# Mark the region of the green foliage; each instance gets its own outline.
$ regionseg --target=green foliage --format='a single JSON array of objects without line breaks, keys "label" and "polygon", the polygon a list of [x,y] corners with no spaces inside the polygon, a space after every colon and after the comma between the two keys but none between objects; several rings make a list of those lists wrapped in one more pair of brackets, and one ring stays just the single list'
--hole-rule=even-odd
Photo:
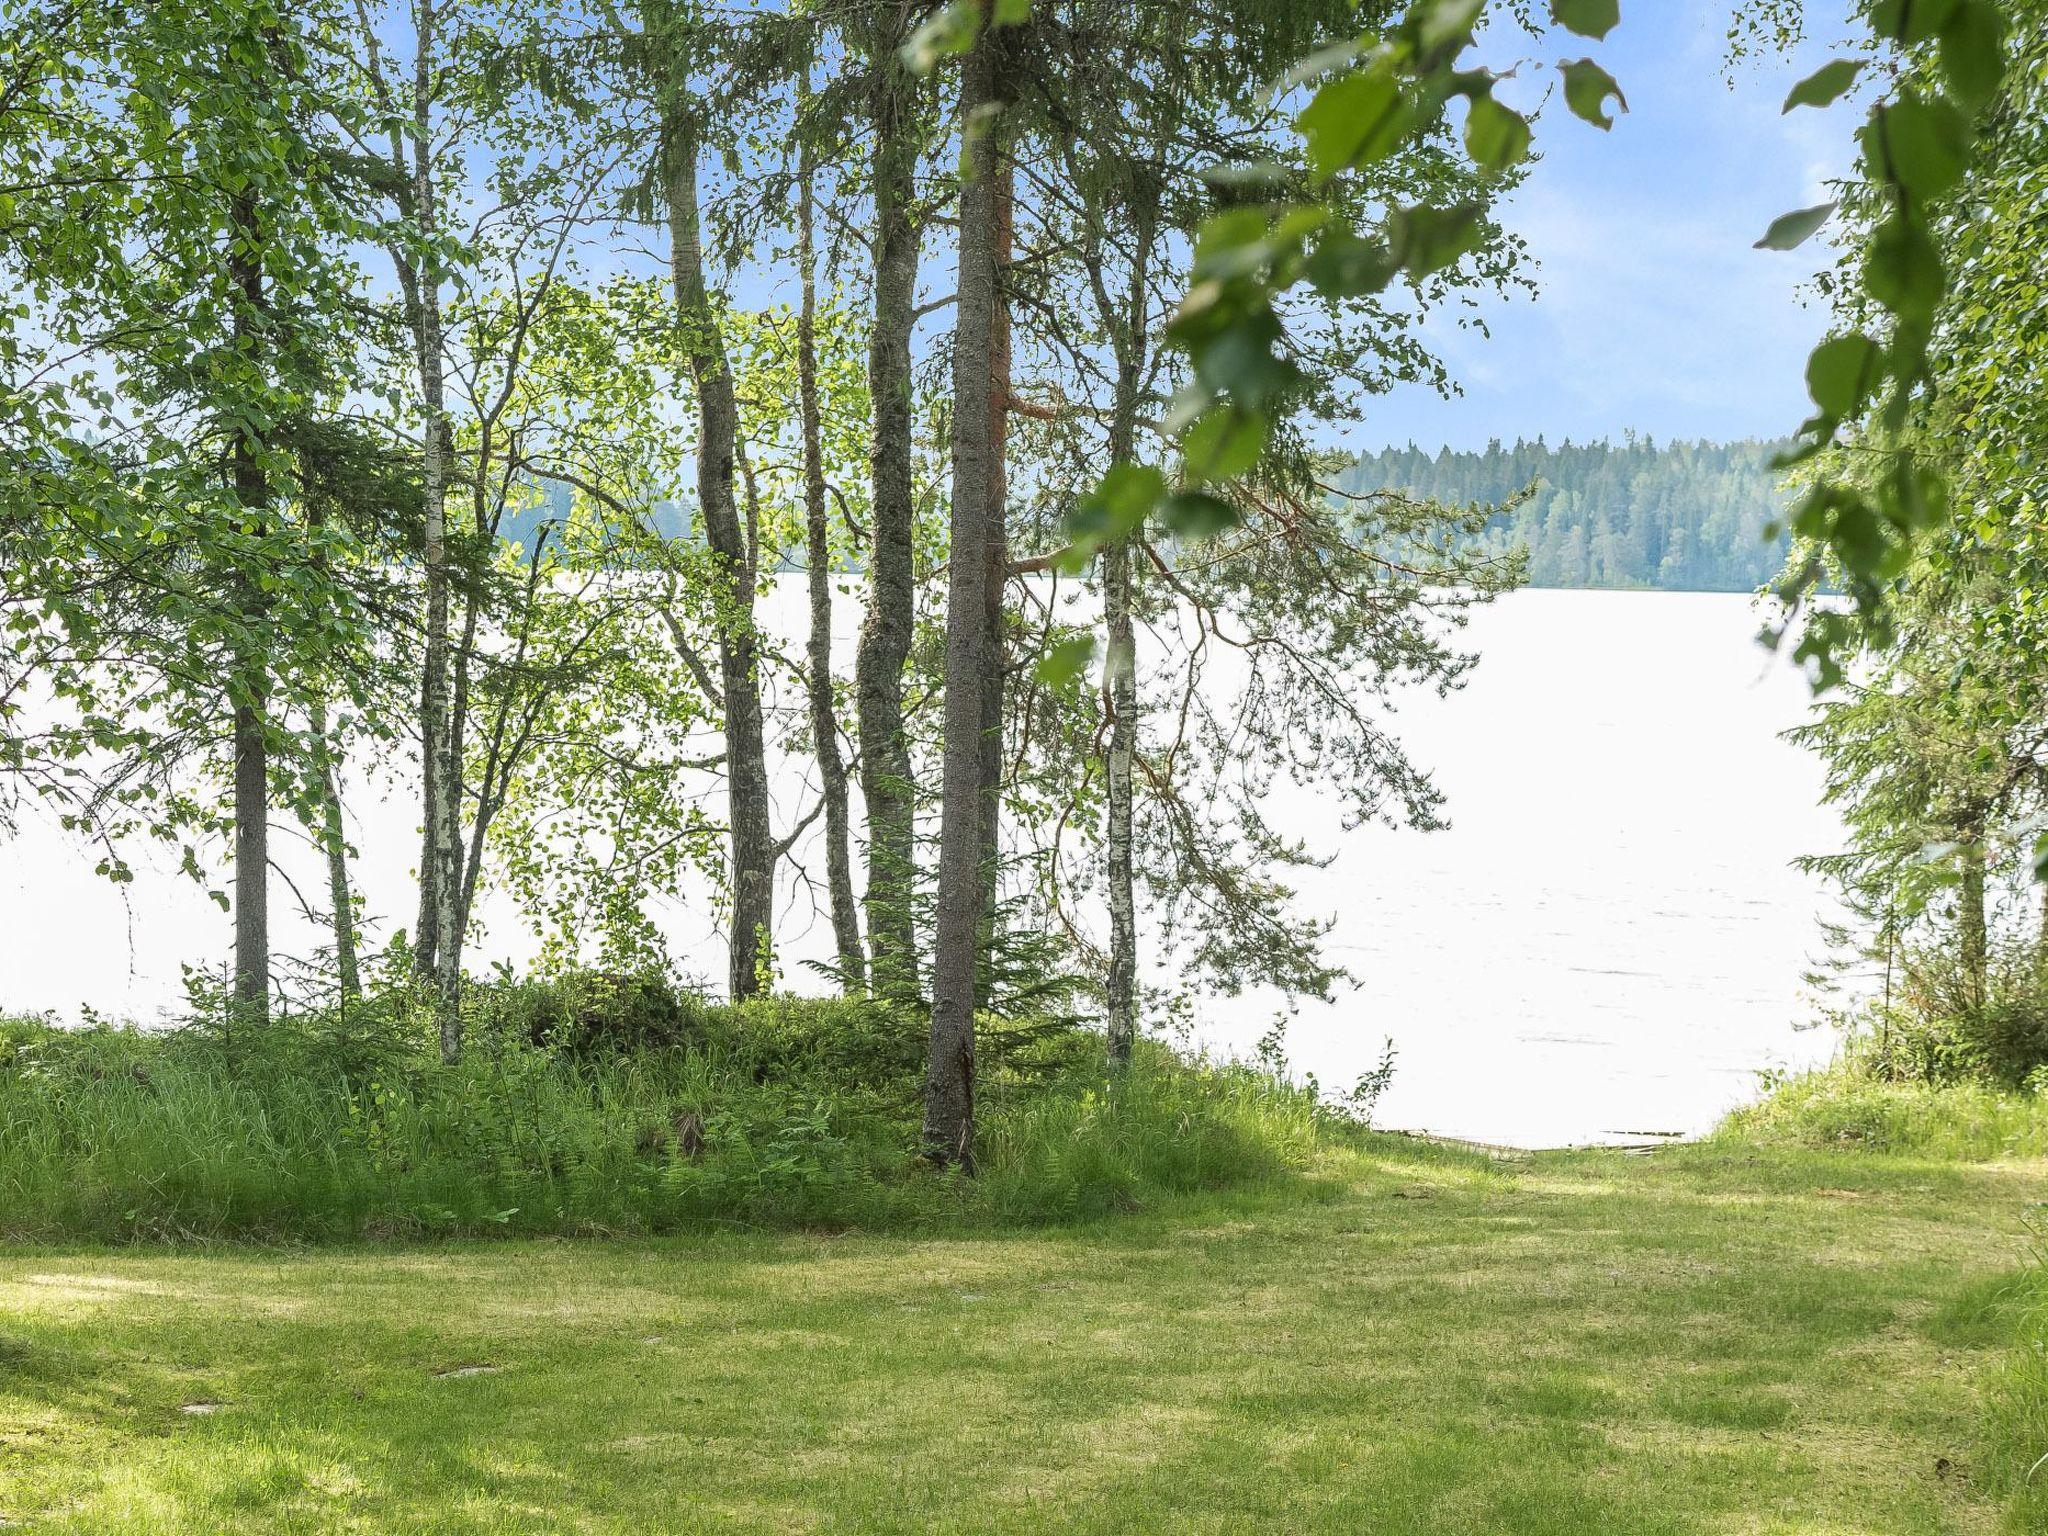
[{"label": "green foliage", "polygon": [[209,1023],[162,1035],[109,1026],[68,1033],[30,1019],[0,1026],[0,1232],[11,1237],[173,1238],[242,1234],[326,1239],[437,1234],[656,1232],[712,1223],[837,1226],[1053,1220],[1145,1204],[1169,1192],[1293,1176],[1344,1132],[1311,1094],[1243,1069],[1180,1060],[1154,1046],[1114,1089],[1100,1076],[1100,1040],[1073,1027],[983,1021],[981,1099],[988,1149],[972,1182],[936,1173],[916,1155],[923,1024],[862,1001],[772,998],[737,1006],[707,1004],[648,977],[573,975],[546,982],[473,983],[464,998],[471,1049],[458,1066],[442,1065],[432,1047],[432,999],[379,988],[342,1020],[282,1020],[255,1034]]},{"label": "green foliage", "polygon": [[1167,1193],[1208,1190],[1286,1178],[1311,1165],[1333,1136],[1331,1119],[1314,1097],[1247,1066],[1172,1065],[1166,1052],[1148,1041],[1133,1069],[1111,1082],[1021,1099],[990,1118],[979,1136],[990,1210],[1002,1220],[1018,1221],[1089,1216],[1136,1209]]},{"label": "green foliage", "polygon": [[1972,1081],[2008,1091],[2022,1090],[2048,1077],[2048,980],[2042,956],[2032,944],[2005,947],[1987,958],[1981,971],[1960,959],[1951,943],[1900,947],[1893,964],[1897,974],[1889,999],[1872,1002],[1852,1021],[1851,1058],[1874,1077],[1888,1081],[1914,1080],[1937,1085]]},{"label": "green foliage", "polygon": [[[317,79],[318,18],[262,1],[134,6],[3,0],[0,16],[0,265],[10,297],[0,324],[0,548],[0,772],[52,803],[68,826],[101,842],[103,873],[127,877],[116,839],[129,830],[183,843],[187,865],[219,822],[217,798],[172,771],[213,743],[221,718],[237,704],[260,709],[272,752],[294,756],[288,713],[336,686],[336,659],[363,638],[363,595],[345,578],[357,541],[341,524],[314,533],[286,509],[314,423],[354,381],[358,292],[343,248],[365,234],[348,177],[324,154],[316,125],[326,119],[364,128],[362,114]],[[38,731],[9,730],[22,677],[51,698],[51,716]],[[279,795],[305,807],[309,776],[283,774]]]},{"label": "green foliage", "polygon": [[[1995,555],[1975,550],[1943,563],[1923,559],[1894,601],[1891,642],[1865,659],[1855,678],[1820,703],[1812,721],[1787,735],[1818,753],[1827,767],[1825,800],[1840,807],[1849,837],[1838,851],[1801,861],[1838,885],[1854,918],[1844,935],[1871,956],[1909,946],[1913,971],[1935,978],[1962,977],[1932,988],[1931,997],[1991,996],[1998,988],[2035,989],[2039,929],[1995,897],[2025,874],[2043,803],[2044,682],[2030,616],[2013,610]],[[2011,979],[1987,976],[1993,957]]]},{"label": "green foliage", "polygon": [[1626,111],[1626,100],[1618,84],[1607,71],[1590,58],[1583,58],[1561,66],[1566,102],[1575,115],[1603,130],[1611,130],[1615,118],[1606,109],[1607,102],[1612,99],[1622,111]]},{"label": "green foliage", "polygon": [[1551,10],[1553,19],[1560,25],[1573,32],[1599,40],[1604,38],[1620,21],[1620,0],[1552,0]]},{"label": "green foliage", "polygon": [[[1288,296],[1300,288],[1353,299],[1378,295],[1399,279],[1418,286],[1481,248],[1489,238],[1484,195],[1447,196],[1428,180],[1390,187],[1383,198],[1357,199],[1356,192],[1399,156],[1439,143],[1453,99],[1467,106],[1464,148],[1481,178],[1506,176],[1528,156],[1532,136],[1527,119],[1494,97],[1495,73],[1462,63],[1486,8],[1484,0],[1415,0],[1389,26],[1305,58],[1282,82],[1283,93],[1316,82],[1293,120],[1306,187],[1291,186],[1294,178],[1255,166],[1224,167],[1216,180],[1271,192],[1267,200],[1238,199],[1208,217],[1197,231],[1189,284],[1167,332],[1192,368],[1169,416],[1180,453],[1179,487],[1162,484],[1150,498],[1156,508],[1172,489],[1199,491],[1253,474],[1286,422],[1316,391],[1284,312]],[[1570,110],[1603,128],[1612,126],[1606,103],[1626,105],[1617,82],[1588,57],[1559,65]],[[1619,18],[1614,0],[1557,0],[1552,18],[1567,31],[1603,38]],[[1106,534],[1086,515],[1069,522],[1075,545],[1092,549]]]},{"label": "green foliage", "polygon": [[[2013,119],[1986,111],[2008,70],[2001,7],[1990,0],[1876,0],[1861,10],[1872,47],[1885,54],[1887,89],[1870,105],[1859,133],[1860,175],[1835,202],[1781,216],[1758,243],[1764,249],[1794,250],[1841,212],[1849,224],[1842,271],[1829,281],[1849,334],[1821,343],[1808,366],[1808,380],[1816,408],[1785,463],[1813,465],[1790,527],[1817,555],[1790,567],[1777,588],[1795,615],[1819,583],[1832,577],[1853,598],[1855,618],[1823,611],[1800,627],[1796,655],[1823,688],[1843,681],[1845,663],[1861,643],[1890,644],[1898,586],[1918,551],[1946,536],[1959,514],[1942,455],[1928,455],[1918,429],[1945,414],[1954,362],[1971,354],[1967,337],[1949,326],[1979,280],[1967,258],[1971,181],[1990,181],[2013,133]],[[1791,90],[1784,108],[1828,107],[1848,94],[1871,60],[1835,59]],[[1790,618],[1770,632],[1774,644],[1795,627]],[[2011,74],[2016,86],[2029,79],[2022,57]]]}]

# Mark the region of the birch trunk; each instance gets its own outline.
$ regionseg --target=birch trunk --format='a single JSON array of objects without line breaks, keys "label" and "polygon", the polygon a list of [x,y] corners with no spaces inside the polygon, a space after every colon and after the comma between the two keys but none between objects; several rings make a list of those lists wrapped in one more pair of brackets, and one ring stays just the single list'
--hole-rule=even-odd
[{"label": "birch trunk", "polygon": [[448,426],[446,407],[445,354],[438,261],[430,250],[439,233],[432,142],[433,61],[438,19],[433,0],[418,0],[416,51],[412,98],[410,192],[417,243],[410,298],[422,400],[421,458],[425,603],[420,709],[423,811],[415,965],[417,973],[434,984],[440,1053],[446,1062],[458,1059],[462,1045],[460,1012],[461,944],[449,880],[458,852],[461,770],[452,732],[448,633],[450,572],[446,517]]},{"label": "birch trunk", "polygon": [[1135,639],[1132,617],[1132,559],[1129,541],[1120,539],[1103,550],[1103,579],[1107,644],[1106,673],[1111,718],[1107,771],[1107,846],[1110,952],[1107,982],[1108,1058],[1114,1069],[1129,1066],[1136,1033],[1135,1004],[1137,957],[1133,868],[1133,794],[1132,773],[1136,735]]},{"label": "birch trunk", "polygon": [[[320,795],[320,834],[327,872],[339,1000],[344,1008],[356,1001],[360,991],[353,904],[348,875],[344,817],[326,699],[316,694],[308,707],[310,747]],[[314,544],[314,563],[323,573],[328,569],[321,540],[326,521],[317,504],[308,500],[307,527]]]},{"label": "birch trunk", "polygon": [[914,998],[921,989],[913,901],[916,879],[914,777],[905,730],[902,681],[914,635],[913,537],[914,511],[911,345],[921,232],[912,214],[917,154],[912,140],[915,85],[896,59],[898,7],[880,4],[876,9],[870,117],[874,140],[874,308],[867,366],[874,423],[870,462],[872,534],[867,608],[856,652],[855,689],[861,784],[868,828],[866,908],[874,990],[883,997]]},{"label": "birch trunk", "polygon": [[729,987],[735,1001],[760,993],[772,942],[774,848],[758,673],[751,552],[737,510],[734,483],[738,422],[733,379],[711,304],[704,270],[697,182],[698,144],[693,124],[673,120],[666,124],[666,179],[673,291],[698,400],[697,488],[705,535],[714,557],[730,825],[731,912]]},{"label": "birch trunk", "polygon": [[2036,967],[2048,978],[2048,882],[2043,882],[2040,895],[2039,918],[2036,941]]},{"label": "birch trunk", "polygon": [[353,903],[348,870],[344,818],[325,702],[316,699],[310,707],[309,728],[321,793],[321,836],[326,863],[339,997],[345,1008],[361,996]]},{"label": "birch trunk", "polygon": [[832,667],[832,560],[823,459],[817,359],[813,151],[807,139],[799,155],[799,256],[802,266],[798,338],[799,401],[802,431],[810,628],[807,651],[809,713],[824,805],[828,892],[839,965],[844,985],[853,991],[866,988],[866,972],[852,872],[848,777],[840,749]]}]

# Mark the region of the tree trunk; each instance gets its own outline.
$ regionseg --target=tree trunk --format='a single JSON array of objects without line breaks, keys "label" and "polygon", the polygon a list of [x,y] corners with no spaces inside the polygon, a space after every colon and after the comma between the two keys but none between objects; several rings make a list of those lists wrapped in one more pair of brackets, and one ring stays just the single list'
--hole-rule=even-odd
[{"label": "tree trunk", "polygon": [[423,813],[419,908],[415,936],[415,972],[434,983],[439,1049],[445,1062],[458,1060],[461,1047],[461,942],[455,927],[451,875],[458,857],[462,765],[452,729],[449,636],[450,569],[446,517],[448,429],[439,267],[430,247],[438,237],[438,207],[432,153],[433,58],[437,18],[433,0],[418,0],[416,57],[412,101],[412,210],[420,246],[411,296],[422,401],[421,457],[425,604],[420,713]]},{"label": "tree trunk", "polygon": [[[473,883],[466,879],[462,811],[468,792],[466,765],[466,734],[470,716],[471,679],[480,616],[478,599],[464,600],[460,638],[449,650],[447,705],[437,780],[441,790],[440,809],[444,832],[435,887],[440,968],[438,974],[445,1016],[459,1022],[459,988]],[[474,836],[480,842],[485,829],[476,826]]]},{"label": "tree trunk", "polygon": [[1137,952],[1133,866],[1133,794],[1132,773],[1136,735],[1135,636],[1132,618],[1132,561],[1129,541],[1118,540],[1103,550],[1103,579],[1107,644],[1106,675],[1111,719],[1107,771],[1107,849],[1110,952],[1107,982],[1108,1057],[1112,1067],[1121,1069],[1130,1063],[1135,1039]]},{"label": "tree trunk", "polygon": [[[238,675],[232,690],[234,918],[233,1005],[238,1024],[267,1024],[270,958],[268,924],[268,762],[265,713],[268,699],[268,658],[238,647],[234,662]],[[266,300],[257,243],[260,238],[253,193],[235,197],[232,216],[239,237],[228,258],[230,275],[242,298],[234,323],[238,341],[246,339]],[[259,525],[267,512],[270,487],[251,426],[237,426],[232,459],[232,483],[236,502]],[[264,603],[252,582],[243,583],[244,619],[252,630],[262,630]]]},{"label": "tree trunk", "polygon": [[[1110,947],[1106,1001],[1109,1062],[1114,1070],[1129,1066],[1135,1042],[1138,959],[1134,881],[1133,768],[1137,737],[1136,639],[1133,618],[1134,565],[1132,543],[1127,537],[1105,547],[1102,562],[1107,649],[1105,675],[1110,718],[1106,838]],[[1136,424],[1148,342],[1148,278],[1155,227],[1151,203],[1135,192],[1131,197],[1133,253],[1122,315],[1104,317],[1118,336],[1116,393],[1113,401],[1108,446],[1112,464],[1129,463],[1135,451]]]},{"label": "tree trunk", "polygon": [[[320,814],[320,838],[327,869],[334,951],[340,1004],[345,1008],[359,999],[360,991],[354,910],[348,874],[345,822],[326,698],[317,692],[308,706],[309,745],[318,782]],[[307,496],[306,523],[314,567],[324,574],[329,570],[324,541],[326,518],[317,497]],[[302,483],[311,480],[302,458],[300,472]]]},{"label": "tree trunk", "polygon": [[995,281],[989,367],[989,457],[983,602],[981,844],[983,938],[981,945],[984,960],[992,953],[1000,920],[1001,814],[1004,761],[1004,691],[1007,661],[1006,601],[1010,552],[1007,533],[1007,438],[1012,390],[1012,327],[1006,283],[1014,254],[1014,161],[998,141],[994,156]]},{"label": "tree trunk", "polygon": [[310,707],[310,732],[321,797],[321,837],[326,862],[339,997],[345,1007],[361,996],[353,904],[348,871],[344,819],[325,702],[316,699]]},{"label": "tree trunk", "polygon": [[[268,923],[268,781],[263,694],[257,691],[235,706],[233,718],[234,773],[233,811],[235,947],[233,1000],[238,1022],[258,1025],[268,1022],[269,948]],[[244,688],[261,688],[260,678],[245,673]]]},{"label": "tree trunk", "polygon": [[2036,942],[2036,966],[2044,978],[2048,978],[2048,882],[2041,882],[2040,916]]},{"label": "tree trunk", "polygon": [[1988,993],[1988,926],[1986,908],[1986,874],[1981,833],[1967,834],[1961,850],[1962,865],[1959,895],[1959,951],[1971,1003],[1981,1004]]},{"label": "tree trunk", "polygon": [[916,792],[903,715],[902,680],[914,635],[913,537],[914,511],[911,343],[921,234],[910,207],[915,196],[914,84],[897,59],[896,5],[877,6],[870,113],[874,142],[874,309],[867,367],[874,420],[870,467],[872,532],[867,608],[856,652],[855,687],[861,785],[868,827],[868,874],[865,897],[874,991],[885,997],[915,998],[919,991],[919,964],[914,920]]},{"label": "tree trunk", "polygon": [[693,124],[671,120],[664,128],[673,290],[698,399],[697,487],[704,532],[714,558],[729,806],[732,903],[728,986],[735,1001],[759,994],[772,962],[774,849],[758,674],[751,553],[739,520],[734,487],[738,417],[733,380],[705,280],[697,186],[697,140]]},{"label": "tree trunk", "polygon": [[952,478],[944,707],[944,736],[937,925],[923,1133],[927,1156],[972,1169],[973,1153],[974,1040],[979,956],[984,930],[984,859],[989,657],[988,587],[998,478],[992,452],[996,445],[993,406],[1000,225],[997,145],[985,106],[997,102],[995,65],[1002,32],[988,27],[965,60],[961,93],[961,122],[969,127],[968,172],[960,197],[953,377]]},{"label": "tree trunk", "polygon": [[[813,151],[807,137],[799,154],[799,257],[802,267],[798,338],[799,401],[802,431],[810,628],[807,652],[809,711],[824,804],[828,893],[842,984],[852,991],[866,988],[865,963],[852,873],[848,777],[840,748],[832,663],[832,558],[823,459],[817,359]],[[808,99],[808,72],[803,93]]]}]

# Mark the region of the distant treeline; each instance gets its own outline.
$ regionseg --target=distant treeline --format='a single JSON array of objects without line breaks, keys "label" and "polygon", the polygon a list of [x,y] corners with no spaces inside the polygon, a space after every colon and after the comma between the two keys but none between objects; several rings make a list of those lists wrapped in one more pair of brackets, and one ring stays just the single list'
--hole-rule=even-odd
[{"label": "distant treeline", "polygon": [[1784,444],[1758,441],[1656,443],[1647,439],[1551,447],[1540,437],[1505,447],[1497,439],[1483,452],[1426,451],[1413,445],[1363,456],[1338,482],[1348,492],[1392,489],[1448,503],[1514,504],[1487,524],[1486,544],[1497,552],[1527,547],[1530,584],[1543,587],[1750,591],[1776,576],[1786,554],[1784,537],[1766,540],[1764,529],[1780,515],[1784,502],[1771,461]]}]

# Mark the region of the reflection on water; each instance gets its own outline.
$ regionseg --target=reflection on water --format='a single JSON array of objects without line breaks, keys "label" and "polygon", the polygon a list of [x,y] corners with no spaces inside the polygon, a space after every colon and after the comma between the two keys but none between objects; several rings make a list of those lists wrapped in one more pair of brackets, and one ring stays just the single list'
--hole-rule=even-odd
[{"label": "reflection on water", "polygon": [[[1379,1109],[1381,1123],[1529,1146],[1702,1129],[1753,1088],[1756,1069],[1824,1058],[1832,1041],[1801,1031],[1800,976],[1817,946],[1817,890],[1788,860],[1832,845],[1839,829],[1817,805],[1818,767],[1776,736],[1807,708],[1804,682],[1757,647],[1748,599],[1721,595],[1526,592],[1477,614],[1467,634],[1485,659],[1461,694],[1407,699],[1395,726],[1447,793],[1451,831],[1425,835],[1370,828],[1341,834],[1334,863],[1302,877],[1306,909],[1338,918],[1330,943],[1361,984],[1331,1005],[1305,1004],[1287,1034],[1291,1062],[1334,1088],[1374,1066],[1389,1035],[1398,1046],[1398,1072]],[[90,858],[31,820],[0,869],[0,1007],[94,1009],[149,1019],[178,999],[180,961],[225,951],[226,918],[164,859],[138,859],[141,879],[124,893],[92,875]],[[355,792],[360,881],[372,913],[408,914],[415,809]],[[1273,1022],[1274,998],[1205,1002],[1197,1018],[1202,1040],[1246,1053]],[[676,949],[706,976],[723,971],[714,919],[695,901],[675,912]],[[1327,851],[1333,820],[1328,803],[1304,790],[1282,800],[1277,822]],[[510,911],[486,903],[482,958],[522,959],[527,946]],[[801,983],[803,955],[830,953],[829,925],[812,916],[809,894],[783,896],[810,926],[786,968]],[[309,929],[285,916],[290,890],[279,889],[279,948],[310,948]]]}]

